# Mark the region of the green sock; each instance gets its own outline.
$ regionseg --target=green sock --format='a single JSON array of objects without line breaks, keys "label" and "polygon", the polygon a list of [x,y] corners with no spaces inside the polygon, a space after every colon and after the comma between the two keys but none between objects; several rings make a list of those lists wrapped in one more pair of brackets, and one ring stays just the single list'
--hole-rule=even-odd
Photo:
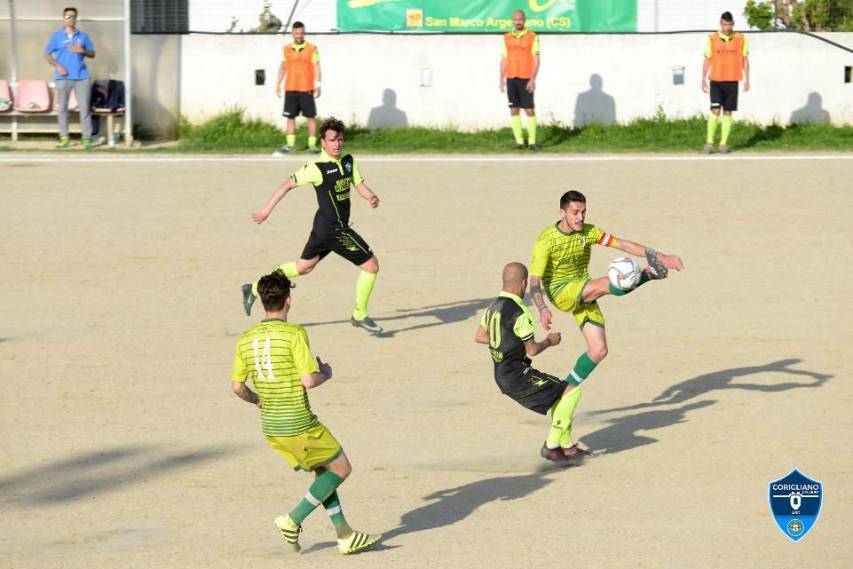
[{"label": "green sock", "polygon": [[579,385],[588,378],[597,365],[595,362],[594,363],[585,351],[578,359],[574,367],[566,379],[571,385]]},{"label": "green sock", "polygon": [[722,145],[726,145],[731,131],[732,125],[732,115],[724,115],[722,121],[721,137],[720,144]]},{"label": "green sock", "polygon": [[[581,393],[580,387],[576,387],[562,396],[551,408],[552,418],[552,424],[546,442],[546,446],[553,449],[562,446],[562,441],[566,440],[566,435],[568,435],[568,440],[571,441],[571,428],[573,415],[580,399]],[[565,446],[571,446],[571,443]]]},{"label": "green sock", "polygon": [[718,125],[719,118],[717,114],[711,113],[708,119],[707,125],[707,129],[706,144],[713,144],[714,140],[715,133]]},{"label": "green sock", "polygon": [[625,290],[617,288],[612,284],[608,285],[610,293],[615,296],[622,296],[627,294],[638,288],[650,280],[651,280],[649,276],[645,270],[642,270],[640,278],[638,282],[633,288]]},{"label": "green sock", "polygon": [[356,306],[352,317],[357,320],[361,320],[367,316],[368,312],[368,302],[376,281],[377,273],[372,273],[362,270],[357,281],[356,292]]},{"label": "green sock", "polygon": [[[276,269],[283,272],[285,276],[289,279],[293,279],[299,275],[298,271],[296,267],[296,262],[292,261],[281,265]],[[255,281],[252,285],[252,293],[257,297],[259,296],[258,289],[258,281]]]},{"label": "green sock", "polygon": [[531,145],[536,144],[537,124],[537,119],[535,115],[533,116],[527,116],[528,144]]},{"label": "green sock", "polygon": [[287,134],[286,137],[286,146],[290,147],[294,147],[295,146],[296,138],[295,134]]},{"label": "green sock", "polygon": [[352,532],[352,529],[347,522],[344,516],[337,492],[335,491],[322,503],[334,526],[339,539],[349,536]]},{"label": "green sock", "polygon": [[512,115],[511,118],[511,122],[512,130],[516,144],[523,145],[524,141],[522,131],[522,126],[521,119],[520,115]]},{"label": "green sock", "polygon": [[289,514],[293,522],[299,525],[324,501],[330,496],[343,481],[343,479],[331,471],[327,470],[319,476],[313,482],[305,496]]},{"label": "green sock", "polygon": [[312,149],[316,147],[317,141],[317,137],[315,136],[309,136],[308,139],[308,147]]}]

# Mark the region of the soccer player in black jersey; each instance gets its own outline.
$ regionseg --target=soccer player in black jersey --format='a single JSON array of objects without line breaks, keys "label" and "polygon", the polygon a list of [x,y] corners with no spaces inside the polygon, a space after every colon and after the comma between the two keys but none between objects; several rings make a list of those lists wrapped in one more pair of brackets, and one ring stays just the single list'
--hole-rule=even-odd
[{"label": "soccer player in black jersey", "polygon": [[[351,320],[352,324],[374,334],[382,333],[382,328],[368,316],[367,308],[379,268],[378,260],[364,239],[349,226],[350,210],[350,192],[353,187],[374,208],[379,207],[379,197],[366,185],[353,156],[343,153],[344,137],[344,123],[331,117],[324,121],[320,129],[322,153],[315,159],[308,162],[283,183],[271,196],[264,207],[252,214],[253,220],[259,224],[266,220],[281,199],[292,189],[300,185],[311,184],[316,192],[318,204],[311,233],[299,259],[280,265],[277,269],[290,279],[310,272],[325,257],[332,251],[361,268],[356,289],[356,303]],[[247,284],[242,287],[244,308],[248,316],[257,295],[257,283]]]},{"label": "soccer player in black jersey", "polygon": [[488,345],[494,364],[495,381],[502,392],[523,406],[542,415],[552,412],[552,422],[547,441],[539,452],[543,458],[561,465],[571,465],[590,452],[573,443],[566,448],[546,444],[551,441],[571,440],[572,417],[580,395],[580,390],[573,385],[552,375],[534,369],[530,358],[561,342],[560,332],[550,332],[544,340],[538,342],[534,340],[535,320],[522,299],[527,289],[528,279],[528,270],[522,263],[512,262],[504,267],[502,277],[502,291],[496,300],[485,310],[475,336],[475,342]]}]

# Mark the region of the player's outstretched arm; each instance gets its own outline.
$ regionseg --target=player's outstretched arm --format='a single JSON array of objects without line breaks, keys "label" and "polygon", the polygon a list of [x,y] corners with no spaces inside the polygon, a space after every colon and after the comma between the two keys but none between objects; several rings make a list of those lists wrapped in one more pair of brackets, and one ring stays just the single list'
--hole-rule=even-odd
[{"label": "player's outstretched arm", "polygon": [[544,295],[542,291],[541,281],[541,277],[534,275],[530,275],[530,291],[533,302],[539,312],[539,317],[540,323],[546,330],[550,330],[552,317],[552,314],[550,310],[546,305]]},{"label": "player's outstretched arm", "polygon": [[246,386],[245,382],[232,381],[231,388],[232,392],[240,398],[245,401],[260,407],[260,400],[257,394]]},{"label": "player's outstretched arm", "polygon": [[531,338],[524,342],[526,353],[528,357],[533,357],[550,347],[558,345],[561,341],[561,334],[558,332],[550,332],[542,341],[538,342]]},{"label": "player's outstretched arm", "polygon": [[[615,238],[611,246],[612,247],[634,256],[640,257],[644,257],[646,253],[647,247],[638,243],[622,239]],[[668,255],[657,251],[657,258],[667,269],[682,270],[683,264],[681,258],[676,255]]]},{"label": "player's outstretched arm", "polygon": [[252,213],[252,219],[259,224],[266,220],[276,206],[287,193],[297,185],[295,181],[291,178],[288,178],[283,184],[276,189],[262,209]]},{"label": "player's outstretched arm", "polygon": [[357,191],[364,199],[368,201],[371,208],[377,208],[379,205],[379,198],[363,181],[355,186]]},{"label": "player's outstretched arm", "polygon": [[488,345],[489,343],[489,339],[487,330],[481,325],[477,329],[474,339],[476,343]]},{"label": "player's outstretched arm", "polygon": [[316,359],[319,367],[319,371],[311,373],[300,378],[303,385],[306,389],[309,389],[320,386],[333,377],[331,365],[326,362],[323,362],[318,356]]}]

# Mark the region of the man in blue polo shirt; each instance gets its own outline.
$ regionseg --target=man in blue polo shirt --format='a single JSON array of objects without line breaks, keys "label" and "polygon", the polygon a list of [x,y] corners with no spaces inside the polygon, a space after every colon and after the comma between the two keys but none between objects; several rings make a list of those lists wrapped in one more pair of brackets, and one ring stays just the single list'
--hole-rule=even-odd
[{"label": "man in blue polo shirt", "polygon": [[63,9],[64,27],[52,35],[44,51],[45,60],[53,67],[59,110],[59,139],[58,147],[63,148],[69,146],[68,125],[68,103],[71,91],[74,90],[80,110],[80,117],[83,148],[91,148],[92,127],[91,120],[89,72],[85,62],[86,57],[95,58],[95,48],[89,36],[76,28],[78,12],[73,6]]}]

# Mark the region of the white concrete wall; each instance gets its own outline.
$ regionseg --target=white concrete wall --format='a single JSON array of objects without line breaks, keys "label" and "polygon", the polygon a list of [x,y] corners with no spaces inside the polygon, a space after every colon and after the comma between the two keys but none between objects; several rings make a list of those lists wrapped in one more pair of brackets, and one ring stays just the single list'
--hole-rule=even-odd
[{"label": "white concrete wall", "polygon": [[[346,35],[313,37],[319,47],[323,69],[323,95],[318,101],[319,113],[367,125],[372,108],[382,106],[383,92],[389,88],[396,94],[396,112],[387,108],[377,111],[386,121],[399,123],[402,110],[409,124],[474,129],[506,125],[506,98],[498,90],[499,36],[425,36]],[[537,113],[543,121],[575,124],[576,112],[582,123],[594,118],[606,122],[612,116],[618,123],[654,115],[659,106],[669,117],[684,117],[704,113],[710,103],[699,87],[704,33],[667,35],[564,35],[542,37],[542,66],[536,95]],[[808,107],[805,117],[828,118],[835,124],[853,124],[853,84],[843,84],[843,66],[853,64],[853,54],[800,34],[751,34],[752,91],[741,94],[738,118],[758,122],[787,124],[795,110]],[[252,116],[281,122],[281,101],[274,96],[272,83],[280,60],[283,37],[190,35],[182,38],[180,109],[192,121],[199,121],[236,106],[246,109]],[[673,85],[672,68],[685,66],[685,85]],[[254,86],[254,69],[266,69],[267,86]],[[592,75],[601,77],[603,92],[589,91]],[[423,68],[432,71],[432,86],[420,86]],[[837,42],[850,44],[853,34],[830,34]],[[813,93],[822,99],[818,108]]]}]

